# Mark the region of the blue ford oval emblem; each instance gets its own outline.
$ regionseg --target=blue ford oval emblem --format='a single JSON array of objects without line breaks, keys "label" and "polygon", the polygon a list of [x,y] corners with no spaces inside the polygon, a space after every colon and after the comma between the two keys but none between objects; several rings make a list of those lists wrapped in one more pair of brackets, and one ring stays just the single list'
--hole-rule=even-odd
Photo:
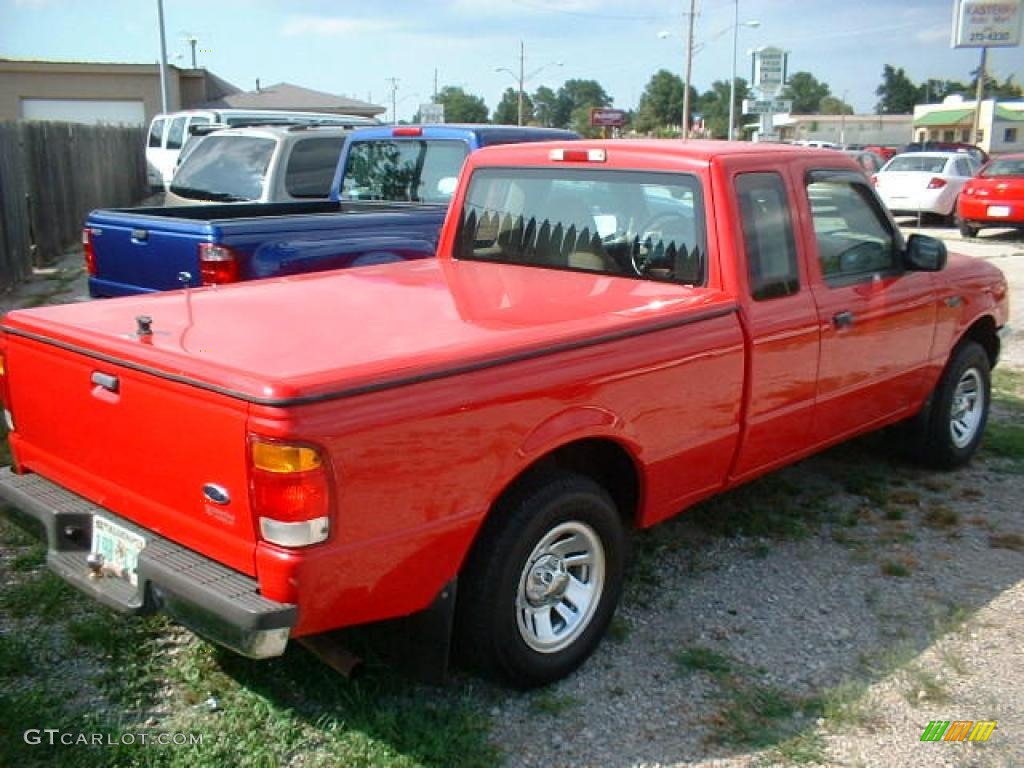
[{"label": "blue ford oval emblem", "polygon": [[203,486],[204,497],[208,500],[219,505],[227,505],[230,501],[230,496],[228,492],[224,487],[212,483],[208,483]]}]

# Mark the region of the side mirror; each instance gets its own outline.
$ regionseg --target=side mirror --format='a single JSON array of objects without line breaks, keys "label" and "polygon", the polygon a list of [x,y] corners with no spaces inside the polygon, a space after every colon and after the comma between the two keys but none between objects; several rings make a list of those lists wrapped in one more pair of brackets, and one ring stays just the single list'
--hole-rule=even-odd
[{"label": "side mirror", "polygon": [[945,266],[947,261],[947,251],[945,243],[940,239],[925,235],[914,234],[909,237],[904,254],[904,265],[908,270],[917,271],[933,272],[942,270]]}]

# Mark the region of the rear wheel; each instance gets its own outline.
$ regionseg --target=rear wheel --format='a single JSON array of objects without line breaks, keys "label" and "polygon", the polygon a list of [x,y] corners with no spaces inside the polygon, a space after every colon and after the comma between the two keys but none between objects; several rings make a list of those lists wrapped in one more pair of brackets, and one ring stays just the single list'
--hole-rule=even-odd
[{"label": "rear wheel", "polygon": [[621,593],[625,561],[625,535],[616,505],[607,492],[590,478],[572,473],[542,474],[508,495],[493,512],[460,575],[457,620],[460,653],[478,666],[524,688],[545,685],[569,674],[591,654],[608,626]]},{"label": "rear wheel", "polygon": [[961,219],[958,219],[958,227],[961,235],[966,238],[971,238],[976,237],[979,231],[979,228],[971,225]]},{"label": "rear wheel", "polygon": [[917,421],[918,437],[916,441],[920,458],[927,464],[940,468],[952,468],[963,465],[971,459],[980,444],[987,421],[990,401],[990,367],[987,352],[974,341],[965,341],[956,348],[933,394],[926,414]]}]

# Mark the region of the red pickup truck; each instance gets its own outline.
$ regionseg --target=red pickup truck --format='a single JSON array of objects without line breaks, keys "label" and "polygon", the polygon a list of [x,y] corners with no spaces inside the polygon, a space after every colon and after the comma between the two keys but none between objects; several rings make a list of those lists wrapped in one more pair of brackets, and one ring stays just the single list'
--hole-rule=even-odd
[{"label": "red pickup truck", "polygon": [[651,526],[711,495],[858,434],[904,421],[923,460],[943,468],[969,460],[986,426],[990,381],[1008,311],[1006,279],[988,263],[948,254],[942,242],[915,234],[906,242],[854,162],[836,152],[750,144],[612,141],[523,145],[482,150],[468,158],[441,236],[439,258],[150,296],[12,312],[2,321],[2,393],[15,467],[0,476],[0,495],[44,524],[52,568],[89,595],[125,612],[165,611],[204,636],[254,658],[280,655],[290,639],[408,615],[429,616],[432,635],[480,666],[523,686],[543,684],[567,674],[591,653],[611,619],[622,589],[630,529]]}]

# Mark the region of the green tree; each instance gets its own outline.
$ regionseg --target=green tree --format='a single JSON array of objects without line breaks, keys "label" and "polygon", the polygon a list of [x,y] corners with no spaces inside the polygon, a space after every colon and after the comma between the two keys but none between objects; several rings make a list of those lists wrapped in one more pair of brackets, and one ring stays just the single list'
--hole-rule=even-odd
[{"label": "green tree", "polygon": [[[704,121],[705,128],[713,138],[726,138],[728,134],[729,102],[730,87],[728,81],[714,81],[710,90],[701,95],[696,101],[695,111],[701,115]],[[749,89],[746,81],[742,78],[737,78],[735,82],[735,109],[737,125],[742,125],[742,101],[747,97]],[[741,135],[738,131],[736,135]]]},{"label": "green tree", "polygon": [[454,86],[447,86],[442,88],[437,97],[437,102],[444,105],[445,115],[445,121],[451,123],[480,123],[487,122],[488,110],[484,101],[481,97],[470,94],[460,87]]},{"label": "green tree", "polygon": [[[635,127],[638,132],[647,134],[663,131],[671,126],[681,128],[683,104],[684,84],[679,76],[662,68],[652,76],[641,95],[636,117]],[[696,100],[691,91],[691,104],[695,104]]]},{"label": "green tree", "polygon": [[953,94],[960,94],[967,95],[971,87],[959,81],[955,81],[929,78],[918,88],[917,103],[939,103],[946,97]]},{"label": "green tree", "polygon": [[[492,115],[492,122],[499,124],[516,125],[518,120],[519,91],[509,86],[504,92]],[[531,123],[533,107],[529,94],[523,93],[523,125]]]},{"label": "green tree", "polygon": [[913,112],[914,108],[920,97],[920,89],[909,79],[903,68],[895,68],[887,63],[883,68],[882,81],[874,93],[881,98],[876,105],[876,113],[881,114],[908,114]]},{"label": "green tree", "polygon": [[807,72],[796,72],[791,75],[787,84],[782,91],[781,98],[792,100],[793,104],[792,114],[816,114],[820,113],[821,100],[830,95],[830,88],[826,83],[820,82],[811,74]]},{"label": "green tree", "polygon": [[839,98],[834,96],[825,96],[820,103],[820,113],[824,115],[829,115],[854,114],[854,110],[852,106],[843,101]]},{"label": "green tree", "polygon": [[550,88],[546,86],[539,86],[531,97],[533,108],[533,113],[534,119],[540,126],[551,127],[556,114],[558,99],[557,94]]},{"label": "green tree", "polygon": [[571,79],[567,81],[558,89],[556,106],[551,125],[562,128],[573,126],[578,130],[580,123],[580,110],[587,109],[586,126],[589,130],[589,110],[593,107],[608,107],[612,105],[612,99],[598,82],[594,80]]}]

